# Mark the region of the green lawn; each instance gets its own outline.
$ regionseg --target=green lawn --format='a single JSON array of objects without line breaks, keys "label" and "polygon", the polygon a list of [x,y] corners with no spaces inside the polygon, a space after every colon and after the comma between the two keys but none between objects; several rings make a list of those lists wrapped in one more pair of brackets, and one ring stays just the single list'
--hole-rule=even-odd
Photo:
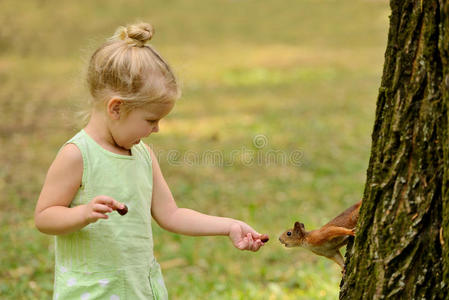
[{"label": "green lawn", "polygon": [[48,167],[60,146],[83,126],[79,111],[84,109],[88,94],[84,84],[84,68],[91,52],[120,25],[141,20],[150,21],[157,30],[152,43],[172,65],[183,84],[183,95],[172,112],[161,124],[161,132],[145,140],[156,150],[163,172],[179,206],[192,208],[206,213],[242,219],[259,231],[270,235],[271,241],[257,253],[237,251],[225,237],[185,237],[164,231],[154,224],[155,248],[172,299],[337,299],[341,275],[337,264],[298,248],[286,249],[277,241],[277,236],[299,219],[309,230],[318,227],[361,198],[365,180],[377,92],[380,82],[387,33],[389,9],[387,1],[362,0],[257,1],[253,0],[173,1],[22,1],[2,0],[0,7],[0,299],[49,299],[52,292],[54,260],[53,237],[41,234],[34,228],[33,210]]}]

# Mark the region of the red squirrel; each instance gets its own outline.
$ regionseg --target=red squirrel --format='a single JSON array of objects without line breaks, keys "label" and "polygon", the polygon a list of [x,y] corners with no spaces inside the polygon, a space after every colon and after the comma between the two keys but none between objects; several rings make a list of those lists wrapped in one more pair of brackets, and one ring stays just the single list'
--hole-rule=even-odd
[{"label": "red squirrel", "polygon": [[295,222],[294,228],[286,231],[279,237],[280,242],[284,244],[287,247],[303,247],[317,254],[328,258],[334,261],[344,269],[344,260],[339,250],[343,246],[347,244],[349,235],[354,236],[355,234],[355,227],[358,219],[360,206],[362,202],[362,200],[349,208],[319,229],[307,232],[303,223]]}]

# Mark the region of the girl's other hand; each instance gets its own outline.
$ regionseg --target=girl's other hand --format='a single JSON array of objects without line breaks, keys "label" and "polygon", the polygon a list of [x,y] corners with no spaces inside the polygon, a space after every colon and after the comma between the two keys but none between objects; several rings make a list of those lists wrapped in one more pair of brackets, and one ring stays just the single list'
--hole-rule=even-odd
[{"label": "girl's other hand", "polygon": [[265,244],[261,240],[262,235],[256,232],[255,230],[245,223],[240,221],[236,221],[238,222],[233,223],[230,228],[229,237],[236,248],[243,250],[257,251]]},{"label": "girl's other hand", "polygon": [[85,205],[85,214],[86,220],[88,224],[96,222],[99,219],[108,219],[107,213],[109,213],[117,209],[123,209],[125,204],[122,204],[110,197],[102,195],[93,198],[89,203]]}]

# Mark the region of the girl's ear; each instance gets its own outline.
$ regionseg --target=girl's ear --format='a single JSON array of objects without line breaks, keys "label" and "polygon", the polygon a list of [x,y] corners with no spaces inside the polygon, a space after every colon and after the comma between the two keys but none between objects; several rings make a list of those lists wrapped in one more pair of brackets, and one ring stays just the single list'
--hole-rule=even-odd
[{"label": "girl's ear", "polygon": [[107,108],[106,106],[108,116],[109,116],[114,120],[119,120],[120,118],[121,105],[123,104],[123,100],[116,98],[111,98],[107,103]]}]

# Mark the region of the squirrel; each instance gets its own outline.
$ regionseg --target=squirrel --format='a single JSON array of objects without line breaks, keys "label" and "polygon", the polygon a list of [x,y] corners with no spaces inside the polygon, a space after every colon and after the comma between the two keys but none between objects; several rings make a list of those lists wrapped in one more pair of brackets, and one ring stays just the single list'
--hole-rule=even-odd
[{"label": "squirrel", "polygon": [[319,229],[307,232],[303,223],[295,222],[294,228],[286,231],[279,237],[280,242],[287,247],[303,247],[313,252],[318,255],[326,257],[334,261],[344,270],[344,260],[339,250],[340,248],[348,243],[348,236],[355,236],[355,227],[357,223],[360,208],[362,201],[359,201]]}]

